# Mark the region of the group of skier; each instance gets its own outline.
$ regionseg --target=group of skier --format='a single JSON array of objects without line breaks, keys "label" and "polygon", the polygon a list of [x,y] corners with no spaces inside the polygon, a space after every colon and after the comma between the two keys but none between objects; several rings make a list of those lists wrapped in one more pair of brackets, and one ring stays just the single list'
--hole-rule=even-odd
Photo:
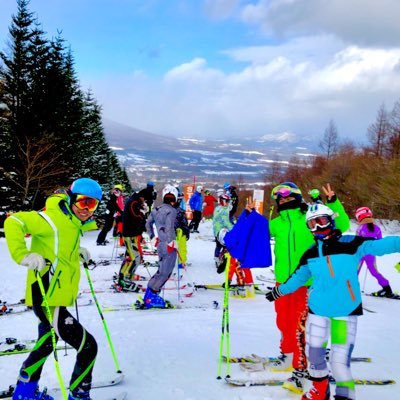
[{"label": "group of skier", "polygon": [[[306,380],[311,380],[312,387],[302,395],[302,400],[330,400],[329,371],[326,356],[326,347],[329,340],[331,345],[329,359],[332,375],[336,382],[335,400],[355,400],[355,387],[350,365],[351,355],[355,345],[357,326],[357,317],[362,315],[362,306],[361,293],[358,277],[360,262],[365,257],[371,257],[400,251],[400,237],[389,237],[373,241],[374,236],[365,237],[362,233],[364,223],[371,223],[372,214],[368,208],[364,207],[357,210],[356,217],[361,226],[356,235],[342,235],[350,227],[348,215],[329,184],[322,188],[328,201],[324,204],[319,192],[314,192],[312,204],[308,205],[304,202],[300,189],[291,182],[285,182],[272,189],[272,197],[276,202],[279,215],[270,221],[270,235],[275,238],[275,263],[274,267],[276,286],[265,295],[268,301],[275,301],[276,323],[281,333],[280,349],[282,355],[271,365],[274,370],[292,370],[292,376],[284,383],[283,387],[299,394],[304,393]],[[382,285],[387,292],[387,282],[382,281]],[[255,206],[250,204],[249,209]]]},{"label": "group of skier", "polygon": [[[374,256],[400,251],[400,237],[382,238],[369,208],[363,206],[356,211],[356,218],[360,225],[357,235],[342,235],[349,227],[349,218],[329,183],[322,187],[326,200],[325,205],[320,194],[314,191],[312,204],[306,204],[299,189],[293,182],[283,182],[274,188],[271,195],[276,204],[278,216],[269,222],[269,234],[274,240],[276,286],[266,294],[267,300],[275,302],[276,324],[281,334],[280,349],[282,354],[271,364],[274,370],[293,370],[283,387],[301,395],[303,400],[328,400],[330,396],[329,371],[326,359],[326,344],[331,341],[330,368],[336,383],[335,400],[355,400],[355,393],[350,364],[351,354],[355,344],[358,316],[362,315],[361,293],[358,275],[363,260],[382,286],[379,295],[389,296],[392,292],[388,281],[377,272]],[[102,198],[102,189],[96,181],[88,178],[81,178],[74,181],[66,191],[59,191],[47,198],[45,210],[13,213],[4,223],[6,239],[11,255],[15,262],[28,268],[28,274],[25,301],[33,310],[39,320],[37,344],[21,367],[13,398],[51,400],[51,396],[39,390],[38,384],[44,363],[53,350],[53,340],[62,339],[77,350],[76,362],[69,385],[69,400],[90,400],[92,372],[97,352],[96,340],[66,308],[75,304],[78,292],[81,262],[87,267],[90,257],[89,251],[80,246],[80,237],[84,231],[97,228],[92,216]],[[122,216],[121,236],[126,247],[126,256],[119,277],[124,280],[126,271],[130,278],[143,259],[140,250],[142,233],[146,231],[152,241],[157,236],[158,269],[149,282],[143,299],[145,308],[164,308],[169,306],[159,293],[170,276],[177,262],[183,266],[186,258],[186,242],[192,232],[198,231],[198,219],[189,226],[182,203],[183,195],[176,186],[166,185],[162,192],[162,204],[153,208],[154,192],[151,184],[144,189],[131,195],[122,208],[108,208],[114,219]],[[235,188],[227,182],[222,191],[217,191],[218,204],[213,213],[213,225],[216,241],[215,258],[219,257],[225,246],[225,237],[234,225],[238,198]],[[105,230],[100,233],[96,243],[102,244],[113,224],[106,221]],[[123,188],[116,185],[111,189],[117,203]],[[203,208],[202,187],[198,186],[193,196],[200,197]],[[248,202],[245,212],[252,213],[256,203]],[[304,393],[306,380],[313,382],[311,388]],[[31,245],[27,246],[25,236],[31,235]]]}]

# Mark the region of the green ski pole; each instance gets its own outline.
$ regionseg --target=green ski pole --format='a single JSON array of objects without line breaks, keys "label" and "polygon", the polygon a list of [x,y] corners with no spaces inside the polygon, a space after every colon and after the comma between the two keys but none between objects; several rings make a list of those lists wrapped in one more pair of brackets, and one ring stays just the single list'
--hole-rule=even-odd
[{"label": "green ski pole", "polygon": [[230,256],[228,256],[227,264],[225,268],[225,273],[224,296],[224,300],[222,320],[221,332],[219,352],[218,373],[217,379],[221,379],[222,359],[223,348],[224,346],[224,341],[226,344],[227,368],[226,373],[227,371],[227,377],[229,377],[230,363],[229,365],[230,357],[230,353],[229,322],[229,290],[228,277],[230,262]]},{"label": "green ski pole", "polygon": [[40,290],[43,300],[48,320],[50,324],[50,327],[52,342],[54,359],[56,372],[62,394],[64,400],[67,400],[68,398],[67,392],[62,377],[58,359],[57,350],[57,344],[56,336],[53,325],[53,318],[51,312],[50,307],[47,300],[46,293],[40,273],[36,269],[35,271],[36,277]]},{"label": "green ski pole", "polygon": [[106,321],[103,314],[100,306],[94,291],[93,285],[90,276],[87,262],[84,262],[83,264],[86,275],[90,288],[92,296],[94,300],[101,319],[103,324],[107,339],[112,355],[117,372],[118,373],[123,373],[120,369],[115,351],[111,338]]}]

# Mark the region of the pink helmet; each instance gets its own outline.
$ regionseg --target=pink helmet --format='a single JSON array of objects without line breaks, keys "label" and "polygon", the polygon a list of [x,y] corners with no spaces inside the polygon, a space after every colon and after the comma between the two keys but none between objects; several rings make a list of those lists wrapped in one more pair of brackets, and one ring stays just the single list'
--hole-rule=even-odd
[{"label": "pink helmet", "polygon": [[361,207],[356,210],[355,215],[357,222],[361,222],[363,219],[368,218],[373,218],[373,215],[371,210],[367,207]]}]

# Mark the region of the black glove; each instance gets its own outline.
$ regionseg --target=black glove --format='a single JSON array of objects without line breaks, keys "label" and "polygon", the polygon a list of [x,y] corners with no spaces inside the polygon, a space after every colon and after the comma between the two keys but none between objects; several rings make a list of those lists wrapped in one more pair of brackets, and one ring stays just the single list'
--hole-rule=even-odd
[{"label": "black glove", "polygon": [[265,294],[266,299],[271,302],[276,300],[277,299],[282,296],[282,294],[279,289],[279,287],[274,287],[273,289]]}]

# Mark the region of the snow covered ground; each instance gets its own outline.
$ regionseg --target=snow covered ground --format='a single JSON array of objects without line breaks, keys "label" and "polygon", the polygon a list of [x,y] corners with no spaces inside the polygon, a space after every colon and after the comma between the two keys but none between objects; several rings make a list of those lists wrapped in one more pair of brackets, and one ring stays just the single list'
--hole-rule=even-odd
[{"label": "snow covered ground", "polygon": [[[104,313],[115,347],[120,367],[126,376],[120,386],[93,390],[92,397],[96,400],[102,400],[122,391],[128,391],[128,400],[151,400],[155,399],[172,400],[240,400],[299,399],[299,395],[294,395],[279,387],[232,387],[217,378],[217,372],[223,297],[223,291],[199,290],[190,298],[184,297],[188,290],[181,290],[182,307],[200,305],[204,307],[168,310],[135,311],[129,310]],[[372,356],[372,363],[353,363],[354,377],[376,379],[395,379],[399,384],[388,386],[357,386],[358,400],[393,400],[399,397],[400,372],[399,367],[400,346],[399,301],[368,297],[364,297],[364,306],[376,312],[367,312],[359,320],[358,336],[354,356]],[[273,306],[260,294],[253,299],[230,298],[230,320],[231,354],[236,356],[254,353],[273,356],[278,354],[279,335],[276,327]],[[211,222],[205,222],[200,225],[200,234],[194,234],[188,243],[190,266],[184,274],[183,283],[222,283],[223,276],[216,273],[213,261],[213,249]],[[94,371],[94,380],[112,376],[116,370],[96,306],[79,307],[79,317],[83,324],[96,338],[99,344],[99,353]],[[2,278],[0,282],[0,299],[11,303],[24,297],[26,269],[11,262],[4,237],[0,241],[0,252],[2,259]],[[114,293],[109,290],[113,274],[119,270],[119,261],[107,266],[99,266],[90,273],[100,302],[103,306],[134,303],[138,294]],[[0,338],[13,337],[27,339],[36,338],[36,319],[31,311],[20,314],[0,316]],[[5,388],[16,381],[20,365],[27,355],[0,356],[0,388]],[[389,279],[394,290],[400,293],[400,275],[392,268],[400,259],[400,253],[377,258],[379,269]],[[111,258],[113,251],[113,242],[104,247],[95,246],[96,232],[90,232],[82,240],[82,245],[91,250],[93,260]],[[75,351],[59,351],[60,364],[65,383],[69,381],[75,358]],[[53,360],[49,359],[46,363],[40,386],[56,387],[57,381]],[[380,289],[373,277],[363,271],[360,276],[361,285],[368,292]],[[80,288],[85,292],[78,300],[81,304],[92,297],[83,271]],[[400,234],[399,223],[385,224],[384,234]],[[177,290],[165,290],[165,297],[175,304],[179,303]],[[244,377],[249,375],[239,369],[238,365],[231,364],[231,377]],[[287,377],[288,373],[254,373],[253,376]],[[260,274],[274,276],[268,269],[253,270],[253,276]],[[143,275],[153,274],[156,268],[137,271]],[[213,300],[220,304],[219,310],[212,307]],[[169,281],[166,287],[175,288],[175,282]],[[225,377],[225,364],[222,371]]]}]

